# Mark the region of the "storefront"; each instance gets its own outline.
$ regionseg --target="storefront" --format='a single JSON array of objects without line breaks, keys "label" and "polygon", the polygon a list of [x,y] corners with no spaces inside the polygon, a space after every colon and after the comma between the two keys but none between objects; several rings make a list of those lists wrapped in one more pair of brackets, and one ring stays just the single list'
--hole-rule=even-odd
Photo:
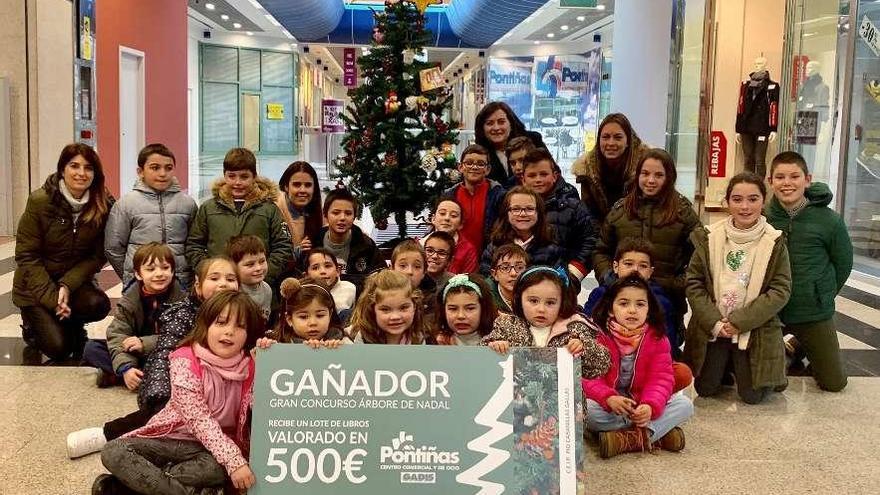
[{"label": "storefront", "polygon": [[[880,4],[869,0],[677,0],[672,61],[675,90],[671,99],[667,145],[682,170],[695,166],[694,195],[701,209],[709,212],[721,210],[725,183],[743,169],[762,171],[779,150],[796,150],[806,158],[815,180],[827,183],[836,197],[831,206],[844,217],[854,244],[857,273],[880,283],[880,30]],[[687,178],[681,186],[688,192]]]}]

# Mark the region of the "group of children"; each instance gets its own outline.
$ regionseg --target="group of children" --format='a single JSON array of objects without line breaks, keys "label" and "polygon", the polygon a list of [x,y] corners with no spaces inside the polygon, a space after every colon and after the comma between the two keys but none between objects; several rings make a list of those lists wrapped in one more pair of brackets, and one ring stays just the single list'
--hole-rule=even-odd
[{"label": "group of children", "polygon": [[[101,386],[119,382],[139,394],[137,412],[67,436],[70,458],[102,450],[102,460],[111,473],[95,481],[94,493],[143,492],[148,484],[163,493],[221,492],[225,483],[246,490],[256,481],[247,463],[247,413],[252,404],[253,357],[249,350],[279,342],[331,348],[352,344],[421,345],[484,345],[502,354],[517,346],[562,347],[581,359],[587,428],[597,436],[601,457],[653,449],[682,450],[685,442],[680,424],[693,414],[693,403],[680,391],[694,381],[699,395],[714,395],[732,374],[742,400],[752,403],[785,386],[782,325],[790,325],[812,365],[821,388],[840,391],[839,358],[828,308],[849,272],[846,261],[848,237],[841,221],[828,207],[827,187],[816,197],[803,159],[793,153],[779,155],[770,168],[775,195],[764,218],[765,181],[745,173],[732,179],[726,196],[731,216],[706,228],[683,214],[664,219],[688,237],[684,267],[665,261],[683,258],[679,251],[663,258],[668,284],[653,280],[660,264],[649,234],[611,240],[613,227],[603,225],[600,245],[611,267],[582,310],[577,303],[581,279],[593,264],[597,234],[590,216],[570,201],[551,156],[525,149],[521,176],[526,183],[498,196],[488,178],[485,154],[470,146],[462,156],[463,183],[438,201],[432,218],[433,232],[419,240],[405,240],[395,247],[388,265],[373,241],[354,224],[358,201],[345,189],[330,190],[321,206],[314,171],[292,173],[290,183],[312,179],[311,195],[288,194],[280,206],[274,185],[258,177],[246,151],[232,150],[224,163],[225,176],[214,188],[214,197],[199,207],[184,238],[162,217],[161,239],[130,246],[150,207],[130,208],[130,193],[113,207],[127,212],[129,223],[119,220],[113,235],[130,232],[130,243],[117,251],[129,253],[118,270],[131,279],[105,341],[89,341],[84,359],[101,370]],[[638,186],[643,200],[674,188],[674,177],[663,176],[663,155],[652,155],[640,162]],[[161,207],[174,180],[167,168],[147,171],[157,159],[147,153],[138,173]],[[686,294],[692,313],[681,355],[682,307],[666,288]],[[547,212],[552,201],[556,220],[566,224],[569,239],[562,243]],[[800,274],[797,263],[821,264],[822,273]],[[799,249],[816,249],[831,244],[824,257],[800,255]],[[826,223],[824,230],[799,223],[808,214]],[[800,244],[785,246],[785,237],[769,223],[778,224]],[[807,278],[804,288],[792,287],[791,273]],[[824,304],[817,311],[804,290]],[[314,219],[319,213],[325,225],[318,228]]]}]

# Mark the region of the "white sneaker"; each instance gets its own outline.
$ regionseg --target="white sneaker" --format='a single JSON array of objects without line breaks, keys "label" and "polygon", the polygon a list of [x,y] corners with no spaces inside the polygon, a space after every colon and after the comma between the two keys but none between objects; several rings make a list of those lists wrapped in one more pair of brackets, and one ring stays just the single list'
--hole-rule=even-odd
[{"label": "white sneaker", "polygon": [[81,457],[92,453],[99,452],[107,442],[102,428],[96,427],[92,427],[70,433],[67,437],[67,451],[70,459]]}]

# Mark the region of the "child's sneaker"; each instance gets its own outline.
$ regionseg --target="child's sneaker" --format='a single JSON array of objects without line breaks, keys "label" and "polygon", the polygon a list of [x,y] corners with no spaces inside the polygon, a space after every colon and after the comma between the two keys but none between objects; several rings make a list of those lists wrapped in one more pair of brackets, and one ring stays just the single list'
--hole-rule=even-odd
[{"label": "child's sneaker", "polygon": [[70,433],[67,437],[67,449],[69,458],[73,459],[97,452],[101,450],[107,442],[102,428],[96,427],[88,428]]},{"label": "child's sneaker", "polygon": [[682,429],[676,426],[653,444],[656,447],[665,450],[675,452],[681,451],[685,446],[685,437]]},{"label": "child's sneaker", "polygon": [[601,432],[599,436],[600,443],[599,454],[601,458],[606,459],[610,458],[622,453],[635,452],[643,452],[651,450],[651,445],[646,429],[633,426],[627,429],[613,431]]}]

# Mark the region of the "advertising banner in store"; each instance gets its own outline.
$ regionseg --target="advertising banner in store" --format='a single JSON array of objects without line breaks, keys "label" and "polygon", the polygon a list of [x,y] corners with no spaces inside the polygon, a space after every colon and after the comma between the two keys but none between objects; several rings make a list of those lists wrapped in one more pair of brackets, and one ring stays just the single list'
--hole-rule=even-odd
[{"label": "advertising banner in store", "polygon": [[727,139],[723,131],[715,130],[710,133],[709,168],[708,177],[721,178],[726,177],[727,143]]},{"label": "advertising banner in store", "polygon": [[546,493],[575,495],[582,468],[582,432],[583,414],[579,361],[562,348],[518,348],[503,356],[485,347],[401,346],[346,346],[333,350],[314,350],[300,344],[278,344],[258,353],[251,441],[251,466],[258,483],[248,492],[261,495],[304,493],[312,495],[359,493],[372,495]]},{"label": "advertising banner in store", "polygon": [[343,100],[331,99],[322,99],[322,132],[328,133],[335,132],[344,132],[345,128],[341,115],[344,111],[345,102]]},{"label": "advertising banner in store", "polygon": [[507,103],[513,110],[516,115],[528,125],[532,118],[532,84],[533,58],[513,58],[509,59],[497,58],[490,58],[488,66],[487,89],[487,101],[502,101]]},{"label": "advertising banner in store", "polygon": [[344,73],[343,78],[345,87],[353,87],[357,85],[357,75],[356,52],[356,48],[343,48],[343,69]]}]

